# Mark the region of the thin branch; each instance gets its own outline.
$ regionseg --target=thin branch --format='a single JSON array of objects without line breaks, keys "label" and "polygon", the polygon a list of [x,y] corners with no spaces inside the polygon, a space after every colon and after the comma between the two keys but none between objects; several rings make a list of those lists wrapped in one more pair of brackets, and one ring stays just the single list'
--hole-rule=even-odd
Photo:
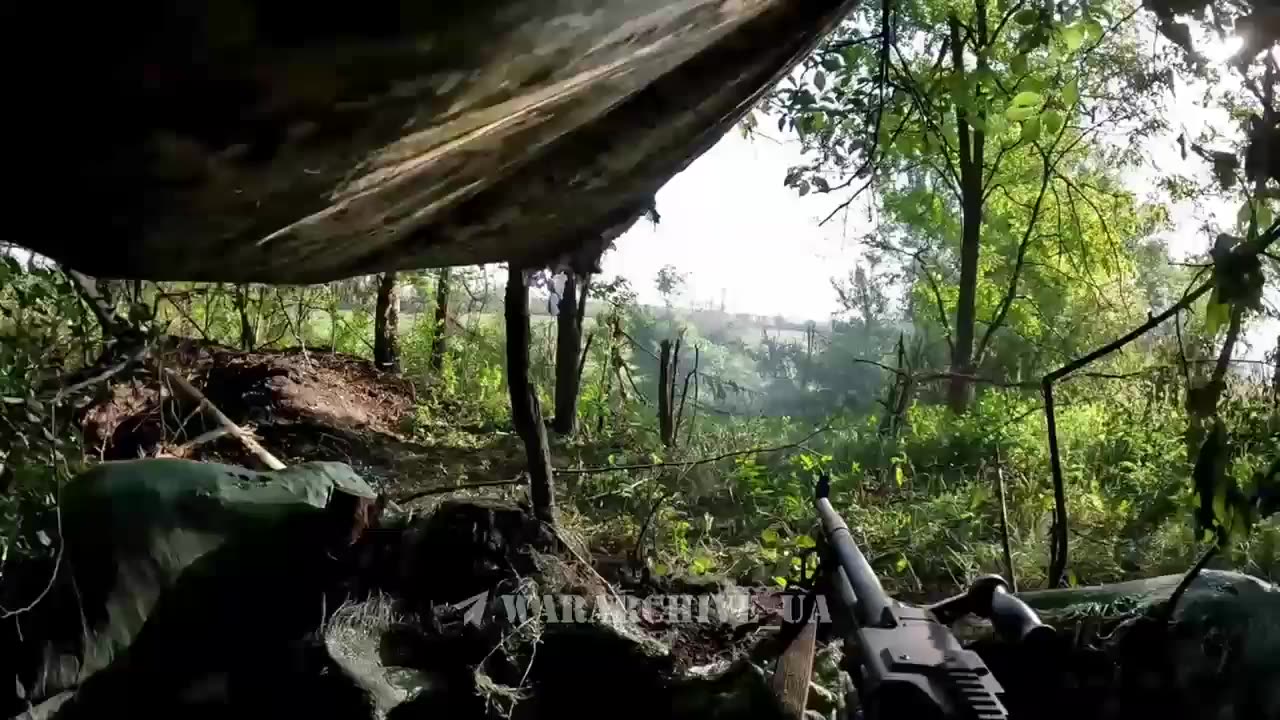
[{"label": "thin branch", "polygon": [[478,488],[526,484],[528,480],[528,475],[523,473],[515,479],[487,481],[444,487],[438,487],[412,493],[395,499],[396,503],[405,504],[424,497],[474,489]]},{"label": "thin branch", "polygon": [[952,337],[952,332],[939,287],[925,264],[921,253],[916,253],[914,257],[921,269],[929,285],[934,297],[940,321],[945,333],[944,339],[946,340],[949,350],[954,351],[954,347]]},{"label": "thin branch", "polygon": [[871,41],[880,39],[883,35],[877,34],[861,37],[833,41],[825,45],[821,50],[824,52],[837,52],[843,49],[860,45]]},{"label": "thin branch", "polygon": [[1011,549],[1006,492],[1006,486],[1001,455],[998,444],[995,451],[997,488],[1001,514],[1000,524],[1002,548],[1011,591],[1017,594],[1017,586],[1016,573]]},{"label": "thin branch", "polygon": [[[697,372],[700,356],[700,348],[695,345],[695,362],[693,368],[687,374],[682,387],[680,403],[675,420],[673,434],[673,438],[678,438],[679,432],[683,419],[686,402],[688,395],[690,382]],[[674,377],[672,380],[674,388]]]},{"label": "thin branch", "polygon": [[167,293],[158,289],[159,296],[170,304],[187,323],[198,332],[205,341],[211,340],[208,335],[195,321],[185,309],[176,302],[174,298],[179,296]]},{"label": "thin branch", "polygon": [[182,376],[168,367],[159,368],[161,376],[169,381],[171,388],[175,388],[190,401],[196,403],[212,422],[219,423],[238,439],[245,448],[271,470],[284,470],[286,465],[268,451],[247,431],[237,425]]},{"label": "thin branch", "polygon": [[874,173],[865,183],[834,209],[818,223],[819,227],[823,226],[841,212],[845,210],[866,190],[871,186],[875,179]]},{"label": "thin branch", "polygon": [[1220,395],[1227,371],[1232,359],[1233,350],[1238,340],[1241,329],[1244,309],[1243,305],[1238,303],[1231,308],[1229,326],[1221,352],[1218,358],[1211,378],[1210,387],[1216,389],[1214,393]]},{"label": "thin branch", "polygon": [[[1107,355],[1121,348],[1191,305],[1210,290],[1215,281],[1211,278],[1192,290],[1189,290],[1179,302],[1157,315],[1151,317],[1145,322],[1119,338],[1045,375],[1045,381],[1054,381]],[[1255,243],[1249,243],[1247,247],[1232,251],[1242,254],[1256,254],[1264,250],[1280,236],[1280,223],[1276,223]]]},{"label": "thin branch", "polygon": [[652,469],[668,467],[690,467],[714,462],[733,457],[748,455],[780,452],[800,447],[806,442],[816,436],[830,429],[830,425],[825,425],[798,441],[776,446],[760,447],[728,452],[709,457],[686,461],[665,462],[586,468],[557,468],[557,473],[574,474],[590,474],[607,472]]},{"label": "thin branch", "polygon": [[1039,220],[1040,211],[1051,178],[1049,162],[1047,156],[1042,156],[1042,183],[1018,249],[1008,288],[999,306],[995,316],[980,341],[973,361],[975,365],[980,364],[996,331],[1003,323],[1017,295],[1017,288],[1035,227]]},{"label": "thin branch", "polygon": [[900,377],[910,378],[918,382],[927,382],[945,380],[962,379],[970,382],[993,385],[999,387],[1033,389],[1039,387],[1039,383],[1031,382],[1009,382],[968,374],[948,372],[933,372],[916,375],[907,370],[903,370],[886,365],[877,361],[855,357],[850,359],[856,363],[871,365],[895,374]]},{"label": "thin branch", "polygon": [[1172,623],[1177,604],[1200,573],[1208,564],[1217,553],[1220,546],[1215,542],[1205,550],[1197,561],[1184,575],[1163,607],[1162,619],[1166,624]]},{"label": "thin branch", "polygon": [[645,353],[653,359],[660,362],[660,358],[654,352],[637,341],[627,333],[621,330],[617,330],[621,335],[631,343],[633,347],[640,350]]},{"label": "thin branch", "polygon": [[[957,150],[952,148],[941,128],[933,119],[920,92],[920,86],[911,71],[907,60],[895,43],[893,49],[902,65],[902,69],[910,83],[902,88],[908,92],[920,113],[921,117],[942,143],[944,150],[943,155],[946,162],[946,169],[957,188],[961,185],[960,175],[951,159],[951,151],[961,153],[961,162],[964,163],[963,150]],[[966,141],[962,136],[959,140],[962,146]]]},{"label": "thin branch", "polygon": [[997,25],[991,36],[993,42],[999,38],[1001,32],[1010,19],[1025,5],[1026,0],[1020,0],[1008,8]]},{"label": "thin branch", "polygon": [[[126,357],[89,376],[62,387],[52,394],[43,398],[57,403],[64,397],[83,389],[110,379],[144,358],[151,348],[147,345],[143,344],[137,347]],[[6,403],[10,398],[5,398]]]},{"label": "thin branch", "polygon": [[4,620],[24,614],[31,611],[50,594],[59,576],[66,547],[66,541],[63,532],[63,524],[61,508],[61,497],[62,489],[61,484],[58,489],[58,499],[55,505],[56,525],[59,541],[59,546],[54,560],[54,564],[48,582],[39,594],[27,605],[10,610],[0,605],[0,620]]},{"label": "thin branch", "polygon": [[640,526],[631,554],[633,561],[636,565],[640,565],[641,551],[644,538],[652,520],[656,515],[661,506],[669,499],[676,494],[676,490],[664,491],[652,504]]}]

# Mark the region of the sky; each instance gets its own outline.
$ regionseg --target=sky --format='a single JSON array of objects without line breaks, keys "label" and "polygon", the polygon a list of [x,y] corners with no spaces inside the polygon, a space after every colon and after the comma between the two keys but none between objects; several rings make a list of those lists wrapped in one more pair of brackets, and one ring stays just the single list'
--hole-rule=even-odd
[{"label": "sky", "polygon": [[829,280],[834,276],[848,276],[860,254],[855,242],[845,239],[840,217],[820,228],[818,222],[840,202],[836,195],[798,197],[796,190],[782,186],[788,168],[800,160],[799,143],[758,136],[748,141],[736,129],[660,190],[655,203],[662,220],[655,226],[643,219],[615,243],[615,249],[604,255],[604,276],[623,275],[630,279],[642,302],[657,303],[661,300],[653,282],[657,271],[667,263],[688,274],[687,290],[681,305],[724,304],[727,311],[823,320],[836,308],[836,297]]}]

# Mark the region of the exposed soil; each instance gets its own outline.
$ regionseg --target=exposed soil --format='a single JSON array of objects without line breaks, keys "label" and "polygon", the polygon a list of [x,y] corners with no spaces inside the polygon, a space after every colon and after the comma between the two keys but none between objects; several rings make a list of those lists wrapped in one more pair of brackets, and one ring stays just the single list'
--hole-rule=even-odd
[{"label": "exposed soil", "polygon": [[[502,433],[467,436],[461,442],[435,443],[413,435],[413,420],[418,408],[415,386],[406,379],[377,370],[367,360],[329,352],[289,350],[245,353],[217,345],[185,341],[164,359],[167,366],[178,370],[232,420],[256,434],[268,450],[287,463],[309,460],[334,460],[348,463],[381,490],[398,497],[424,490],[472,482],[513,479],[523,467],[523,456],[516,437]],[[234,438],[197,439],[215,428],[190,406],[170,396],[153,373],[142,373],[127,381],[105,387],[97,399],[82,411],[81,420],[87,447],[103,461],[162,455],[253,466],[258,462]],[[435,411],[446,416],[450,410],[446,405]]]}]

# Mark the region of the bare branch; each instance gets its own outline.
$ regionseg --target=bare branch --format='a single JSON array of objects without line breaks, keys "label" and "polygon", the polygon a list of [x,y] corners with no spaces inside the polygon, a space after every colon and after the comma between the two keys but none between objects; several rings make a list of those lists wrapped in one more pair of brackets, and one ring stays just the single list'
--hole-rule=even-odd
[{"label": "bare branch", "polygon": [[916,253],[913,257],[918,264],[928,283],[934,297],[939,318],[945,332],[945,338],[949,350],[954,351],[951,328],[939,288],[923,259],[922,253]]},{"label": "bare branch", "polygon": [[715,462],[733,457],[748,455],[780,452],[801,447],[804,443],[816,436],[830,429],[830,425],[824,425],[798,441],[776,446],[760,447],[728,452],[709,457],[688,461],[665,462],[586,468],[557,468],[557,473],[574,474],[590,474],[607,472],[652,469],[668,467],[690,467]]},{"label": "bare branch", "polygon": [[1042,155],[1042,180],[1040,189],[1033,207],[1018,249],[1008,288],[1000,304],[993,320],[989,325],[980,342],[974,357],[975,365],[980,363],[996,331],[1003,323],[1017,295],[1017,288],[1035,227],[1038,222],[1041,208],[1051,177],[1049,164],[1047,155]]},{"label": "bare branch", "polygon": [[395,503],[404,504],[424,497],[486,487],[506,486],[524,484],[528,482],[527,473],[522,473],[519,477],[512,479],[477,482],[444,487],[438,487],[416,492],[403,496],[395,498]]}]

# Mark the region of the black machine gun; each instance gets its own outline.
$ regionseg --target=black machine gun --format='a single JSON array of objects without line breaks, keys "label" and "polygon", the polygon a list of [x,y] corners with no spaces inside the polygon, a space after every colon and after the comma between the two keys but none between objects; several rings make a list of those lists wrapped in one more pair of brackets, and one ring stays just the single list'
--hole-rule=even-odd
[{"label": "black machine gun", "polygon": [[[997,720],[1010,717],[1007,692],[979,654],[962,646],[949,625],[969,613],[990,620],[1000,642],[1015,646],[1027,661],[1051,660],[1060,646],[1054,630],[1043,624],[1033,610],[1009,592],[1005,581],[996,575],[979,578],[967,592],[926,608],[892,601],[829,499],[829,479],[824,475],[817,484],[815,501],[824,536],[821,577],[805,613],[808,622],[818,590],[832,595],[830,617],[845,639],[847,668],[856,686],[862,717],[868,720]],[[809,660],[803,671],[805,690],[811,665],[813,629],[808,631]],[[778,677],[785,675],[788,652],[779,662]],[[784,683],[777,683],[786,706]]]}]

